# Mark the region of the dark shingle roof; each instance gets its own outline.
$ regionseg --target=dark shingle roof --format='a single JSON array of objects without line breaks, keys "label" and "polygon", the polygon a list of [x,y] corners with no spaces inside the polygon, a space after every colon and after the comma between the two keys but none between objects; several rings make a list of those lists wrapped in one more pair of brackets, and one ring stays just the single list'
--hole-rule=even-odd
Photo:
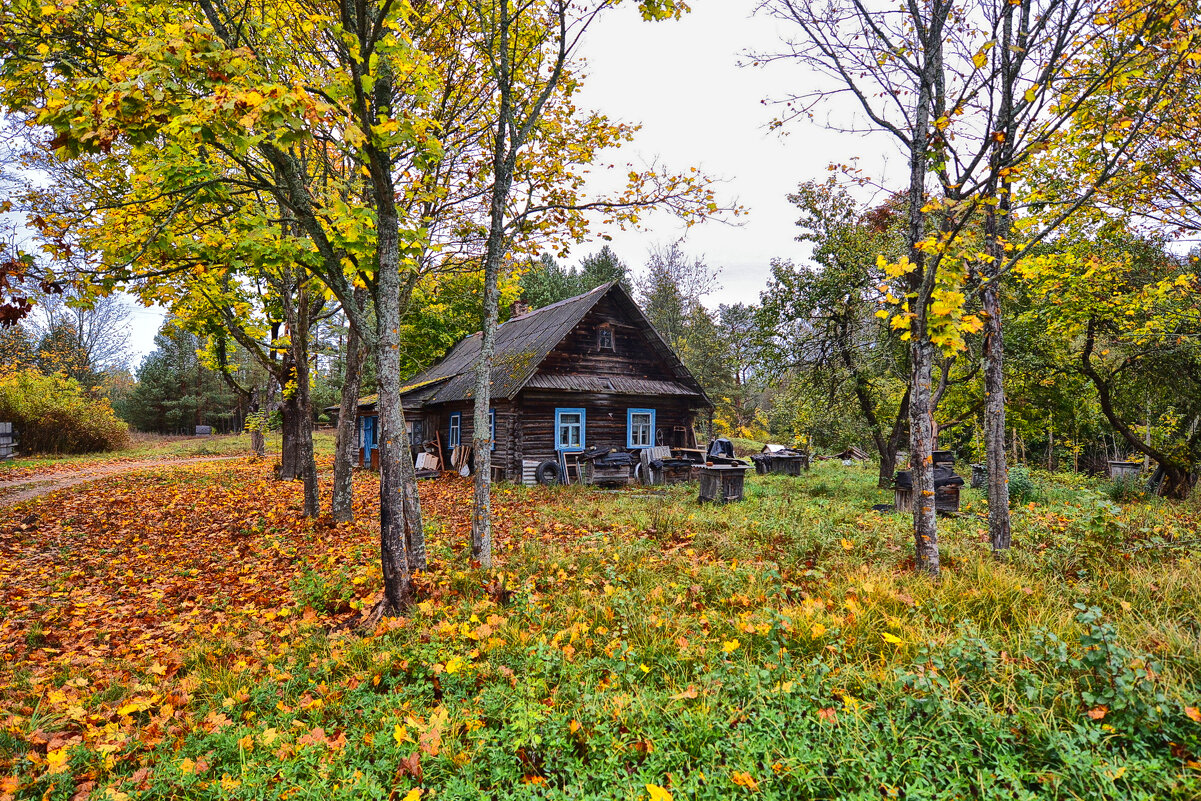
[{"label": "dark shingle roof", "polygon": [[[633,318],[642,322],[651,346],[671,367],[673,381],[642,382],[641,394],[693,395],[712,406],[703,390],[663,339],[653,328],[627,292],[615,281],[580,295],[538,309],[504,323],[497,328],[491,387],[492,397],[500,399],[511,399],[527,385],[545,358],[607,294],[613,293],[613,300]],[[456,344],[441,361],[408,380],[401,391],[406,406],[465,400],[473,397],[475,380],[474,367],[479,355],[482,339],[478,332]]]},{"label": "dark shingle roof", "polygon": [[[585,294],[552,304],[508,321],[497,328],[492,374],[491,392],[493,397],[510,399],[519,391],[549,353],[580,321],[611,286],[604,285]],[[438,378],[448,378],[425,399],[428,404],[467,399],[474,395],[475,374],[474,367],[481,349],[482,337],[478,332],[457,343],[441,361],[409,380],[407,385],[413,387]]]}]

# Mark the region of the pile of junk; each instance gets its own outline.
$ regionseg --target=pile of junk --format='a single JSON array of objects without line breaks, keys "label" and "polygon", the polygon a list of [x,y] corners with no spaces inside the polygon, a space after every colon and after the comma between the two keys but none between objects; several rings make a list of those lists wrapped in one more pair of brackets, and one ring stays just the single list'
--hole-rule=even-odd
[{"label": "pile of junk", "polygon": [[[934,469],[935,512],[958,513],[960,506],[960,489],[965,483],[964,479],[954,472],[954,453],[948,450],[935,450],[932,454]],[[894,509],[899,512],[912,512],[914,493],[912,470],[902,470],[897,472],[894,481]]]}]

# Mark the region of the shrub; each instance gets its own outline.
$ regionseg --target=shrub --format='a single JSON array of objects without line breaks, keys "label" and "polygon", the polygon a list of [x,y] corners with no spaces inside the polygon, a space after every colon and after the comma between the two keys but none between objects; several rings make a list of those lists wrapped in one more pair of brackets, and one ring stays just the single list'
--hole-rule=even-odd
[{"label": "shrub", "polygon": [[88,396],[78,382],[61,374],[44,375],[31,368],[0,374],[0,420],[12,422],[20,437],[21,453],[84,453],[119,449],[129,446],[128,426],[117,418],[108,400]]},{"label": "shrub", "polygon": [[1008,488],[1011,501],[1021,503],[1038,500],[1042,494],[1041,487],[1034,479],[1029,469],[1023,465],[1015,465],[1008,468]]},{"label": "shrub", "polygon": [[1116,503],[1128,503],[1144,500],[1146,496],[1144,480],[1139,475],[1121,475],[1110,480],[1105,486],[1104,491],[1106,496]]}]

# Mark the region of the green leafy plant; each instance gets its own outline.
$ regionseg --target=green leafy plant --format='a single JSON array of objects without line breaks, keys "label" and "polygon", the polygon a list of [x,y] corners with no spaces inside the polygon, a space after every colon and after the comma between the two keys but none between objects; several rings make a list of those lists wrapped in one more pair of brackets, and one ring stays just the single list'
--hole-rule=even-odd
[{"label": "green leafy plant", "polygon": [[1041,486],[1034,478],[1029,468],[1024,465],[1014,465],[1009,468],[1008,475],[1008,488],[1011,501],[1017,503],[1027,503],[1041,499],[1043,492]]},{"label": "green leafy plant", "polygon": [[1138,475],[1120,475],[1107,482],[1104,486],[1104,493],[1108,498],[1116,503],[1128,503],[1141,501],[1146,498],[1146,491],[1144,481]]},{"label": "green leafy plant", "polygon": [[297,602],[300,606],[309,606],[320,612],[337,613],[351,609],[351,602],[356,596],[354,585],[351,577],[345,568],[340,568],[328,575],[313,569],[305,567],[293,582],[292,589]]}]

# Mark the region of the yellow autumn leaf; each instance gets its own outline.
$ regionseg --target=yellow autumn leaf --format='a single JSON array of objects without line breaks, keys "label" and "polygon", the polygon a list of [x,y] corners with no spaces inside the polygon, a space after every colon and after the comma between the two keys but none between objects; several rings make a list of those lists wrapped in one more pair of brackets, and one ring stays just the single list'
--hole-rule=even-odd
[{"label": "yellow autumn leaf", "polygon": [[651,784],[646,784],[645,786],[649,796],[650,801],[672,801],[673,797],[671,793],[665,789],[657,785]]},{"label": "yellow autumn leaf", "polygon": [[903,644],[904,642],[902,639],[895,635],[888,632],[883,632],[882,636],[885,641],[892,644]]},{"label": "yellow autumn leaf", "polygon": [[744,787],[753,792],[757,792],[759,788],[757,780],[748,773],[736,771],[731,774],[730,778],[734,784]]},{"label": "yellow autumn leaf", "polygon": [[179,769],[182,774],[187,775],[193,774],[195,770],[195,762],[189,758],[184,758],[179,765]]},{"label": "yellow autumn leaf", "polygon": [[447,661],[445,669],[448,674],[453,674],[462,669],[466,662],[461,657],[455,656]]},{"label": "yellow autumn leaf", "polygon": [[419,801],[424,791],[420,788],[415,788],[406,793],[402,800],[403,801]]},{"label": "yellow autumn leaf", "polygon": [[1201,723],[1201,710],[1195,707],[1185,707],[1185,713],[1192,721]]},{"label": "yellow autumn leaf", "polygon": [[853,542],[845,538],[841,538],[840,543],[843,549],[848,551],[852,550],[854,546]]},{"label": "yellow autumn leaf", "polygon": [[401,724],[397,723],[394,728],[393,736],[397,744],[401,744],[409,739],[407,728]]},{"label": "yellow autumn leaf", "polygon": [[57,774],[65,771],[67,766],[68,756],[65,747],[48,752],[46,757],[47,771],[49,775]]},{"label": "yellow autumn leaf", "polygon": [[811,630],[811,634],[813,638],[817,638],[823,635],[827,630],[827,629],[823,624],[819,623],[814,623]]},{"label": "yellow autumn leaf", "polygon": [[723,642],[722,649],[724,653],[730,653],[736,650],[740,647],[740,643],[738,639],[734,639],[732,640]]}]

